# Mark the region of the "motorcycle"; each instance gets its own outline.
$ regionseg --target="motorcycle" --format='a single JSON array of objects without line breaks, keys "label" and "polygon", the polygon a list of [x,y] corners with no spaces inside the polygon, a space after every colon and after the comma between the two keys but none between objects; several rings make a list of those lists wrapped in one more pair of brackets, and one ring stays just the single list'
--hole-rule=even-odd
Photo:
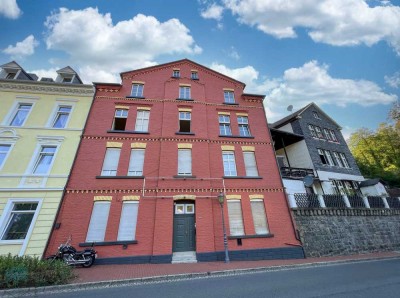
[{"label": "motorcycle", "polygon": [[48,260],[61,260],[68,265],[81,265],[86,268],[91,267],[97,257],[97,252],[93,249],[94,243],[93,243],[91,248],[87,248],[82,251],[77,251],[74,247],[70,245],[71,237],[69,237],[65,244],[61,244],[58,248],[58,252],[54,255],[52,255],[46,258]]}]

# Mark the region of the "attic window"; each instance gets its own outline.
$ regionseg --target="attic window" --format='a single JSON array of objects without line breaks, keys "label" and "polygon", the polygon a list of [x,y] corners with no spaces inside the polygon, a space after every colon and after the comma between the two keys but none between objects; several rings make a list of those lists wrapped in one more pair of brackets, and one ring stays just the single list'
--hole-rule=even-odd
[{"label": "attic window", "polygon": [[180,76],[180,70],[176,70],[178,69],[174,70],[173,71],[172,77],[177,78],[181,77]]},{"label": "attic window", "polygon": [[63,83],[71,83],[72,79],[72,77],[64,77],[62,80]]},{"label": "attic window", "polygon": [[15,79],[16,75],[16,73],[10,73],[12,72],[8,73],[7,72],[6,79]]},{"label": "attic window", "polygon": [[321,119],[318,113],[317,112],[313,112],[314,119],[315,118],[321,120]]}]

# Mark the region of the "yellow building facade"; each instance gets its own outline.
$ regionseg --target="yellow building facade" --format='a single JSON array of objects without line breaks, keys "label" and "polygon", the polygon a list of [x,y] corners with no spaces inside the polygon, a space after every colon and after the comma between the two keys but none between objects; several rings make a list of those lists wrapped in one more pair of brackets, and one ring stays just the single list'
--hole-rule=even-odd
[{"label": "yellow building facade", "polygon": [[59,70],[56,80],[43,78],[38,82],[36,75],[26,73],[17,63],[13,62],[1,66],[0,79],[0,254],[25,255],[42,257],[52,228],[75,156],[92,101],[94,92],[93,86],[83,84],[78,75],[69,67]]}]

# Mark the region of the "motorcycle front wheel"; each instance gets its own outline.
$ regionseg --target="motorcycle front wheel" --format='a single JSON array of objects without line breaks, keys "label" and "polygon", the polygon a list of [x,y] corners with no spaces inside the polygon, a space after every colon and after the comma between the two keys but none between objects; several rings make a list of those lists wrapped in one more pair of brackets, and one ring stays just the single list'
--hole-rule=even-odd
[{"label": "motorcycle front wheel", "polygon": [[92,256],[87,257],[89,258],[89,260],[83,264],[82,265],[83,267],[88,268],[92,266],[95,260],[95,258],[96,257]]}]

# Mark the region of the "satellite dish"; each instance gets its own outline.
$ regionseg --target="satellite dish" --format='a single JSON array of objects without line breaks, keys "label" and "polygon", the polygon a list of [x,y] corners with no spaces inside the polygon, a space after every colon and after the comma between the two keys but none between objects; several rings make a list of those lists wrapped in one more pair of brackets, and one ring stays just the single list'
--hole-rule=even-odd
[{"label": "satellite dish", "polygon": [[313,183],[314,179],[312,176],[308,175],[303,178],[303,182],[306,187],[311,187]]},{"label": "satellite dish", "polygon": [[293,105],[289,105],[287,108],[287,111],[291,112],[293,109]]}]

